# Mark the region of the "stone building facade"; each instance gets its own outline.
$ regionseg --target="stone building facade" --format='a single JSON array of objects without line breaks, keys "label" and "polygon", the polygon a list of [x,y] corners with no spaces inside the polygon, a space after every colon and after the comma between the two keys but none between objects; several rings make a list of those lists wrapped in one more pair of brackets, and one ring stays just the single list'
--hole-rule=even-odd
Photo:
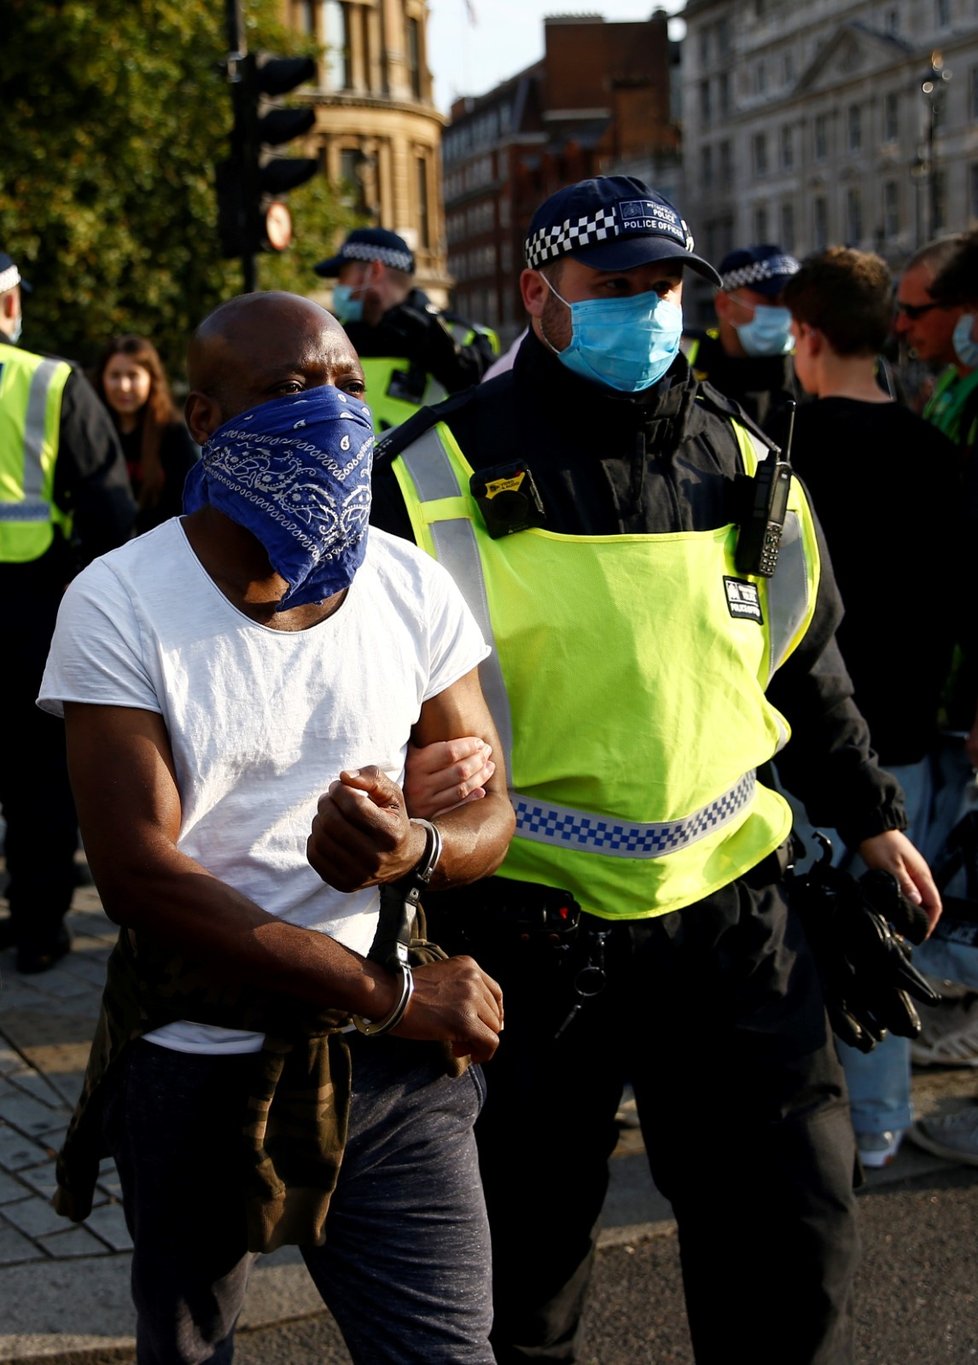
[{"label": "stone building facade", "polygon": [[427,0],[282,0],[283,19],[289,27],[314,39],[322,50],[316,87],[308,94],[318,119],[308,141],[321,157],[325,174],[369,224],[396,230],[416,253],[416,281],[437,303],[445,304],[450,281],[447,275],[440,149],[445,118],[435,107],[427,53]]},{"label": "stone building facade", "polygon": [[683,99],[684,212],[707,258],[717,260],[734,245],[774,240],[799,256],[835,243],[879,251],[897,270],[918,245],[943,232],[965,229],[978,221],[978,0],[808,0],[688,0],[684,10]]},{"label": "stone building facade", "polygon": [[456,100],[442,145],[449,274],[455,279],[454,304],[462,314],[491,324],[508,343],[525,323],[518,287],[523,243],[534,209],[560,186],[591,175],[622,171],[642,176],[669,193],[679,178],[679,131],[670,103],[670,75],[676,49],[669,41],[666,15],[659,10],[649,21],[613,23],[596,16],[547,18],[544,26],[544,58],[485,94]]}]

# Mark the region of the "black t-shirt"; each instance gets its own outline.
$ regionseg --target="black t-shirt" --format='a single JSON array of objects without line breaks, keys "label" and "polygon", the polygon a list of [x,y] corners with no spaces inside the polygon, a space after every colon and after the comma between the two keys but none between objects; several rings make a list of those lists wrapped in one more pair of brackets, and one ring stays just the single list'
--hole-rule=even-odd
[{"label": "black t-shirt", "polygon": [[906,764],[922,759],[935,738],[940,694],[948,672],[955,628],[967,606],[962,595],[965,533],[954,447],[935,427],[898,403],[876,403],[844,398],[825,398],[811,402],[797,412],[792,463],[812,495],[825,534],[846,614],[836,634],[854,685],[855,698],[869,724],[873,742],[884,764]]}]

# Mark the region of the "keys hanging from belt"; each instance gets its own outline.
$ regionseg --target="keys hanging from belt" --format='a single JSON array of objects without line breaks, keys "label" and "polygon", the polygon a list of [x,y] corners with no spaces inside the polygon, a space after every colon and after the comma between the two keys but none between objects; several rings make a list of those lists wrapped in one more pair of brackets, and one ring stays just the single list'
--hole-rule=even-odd
[{"label": "keys hanging from belt", "polygon": [[588,946],[588,954],[586,962],[576,973],[573,980],[573,987],[576,998],[568,1014],[554,1035],[556,1041],[562,1036],[579,1013],[586,1002],[600,994],[607,984],[607,975],[605,969],[605,945],[611,931],[587,929],[585,933]]}]

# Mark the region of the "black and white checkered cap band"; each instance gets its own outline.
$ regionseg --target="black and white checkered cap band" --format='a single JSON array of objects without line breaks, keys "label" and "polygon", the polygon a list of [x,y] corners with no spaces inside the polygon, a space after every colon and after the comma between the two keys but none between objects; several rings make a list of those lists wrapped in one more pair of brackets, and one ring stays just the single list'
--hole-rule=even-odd
[{"label": "black and white checkered cap band", "polygon": [[18,267],[14,264],[12,264],[0,273],[0,293],[4,293],[21,283],[21,276]]},{"label": "black and white checkered cap band", "polygon": [[540,229],[526,242],[526,257],[528,266],[534,269],[561,256],[611,239],[619,235],[614,208],[600,209],[593,218],[583,217],[547,228]]},{"label": "black and white checkered cap band", "polygon": [[362,260],[366,261],[377,260],[390,267],[410,274],[413,270],[413,260],[411,255],[394,249],[371,244],[353,243],[343,245],[339,254],[343,260]]},{"label": "black and white checkered cap band", "polygon": [[660,236],[674,241],[686,251],[693,250],[693,239],[685,223],[673,210],[647,200],[636,200],[599,209],[594,214],[539,229],[525,241],[526,264],[533,269],[571,253],[578,252],[605,242],[635,237]]},{"label": "black and white checkered cap band", "polygon": [[799,261],[789,255],[782,255],[734,269],[723,274],[721,278],[721,288],[725,291],[731,291],[740,288],[749,288],[754,285],[773,279],[790,277],[800,269]]}]

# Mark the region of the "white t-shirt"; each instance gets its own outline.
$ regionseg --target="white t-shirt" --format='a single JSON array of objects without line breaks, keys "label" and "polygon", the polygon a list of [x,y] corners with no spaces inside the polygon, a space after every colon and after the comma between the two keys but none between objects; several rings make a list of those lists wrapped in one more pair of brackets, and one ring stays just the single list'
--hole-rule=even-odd
[{"label": "white t-shirt", "polygon": [[[413,545],[370,527],[366,557],[339,611],[311,629],[293,632],[269,629],[238,611],[208,577],[176,517],[95,561],[72,582],[63,600],[37,704],[60,717],[66,701],[144,709],[161,714],[168,731],[183,808],[178,848],[273,915],[328,934],[361,954],[371,945],[380,901],[376,888],[345,895],[324,883],[307,862],[305,847],[319,797],[342,770],[374,764],[401,783],[408,739],[422,705],[471,670],[490,652],[448,572]],[[148,1036],[182,1051],[256,1051],[262,1036],[179,1022]]]}]

